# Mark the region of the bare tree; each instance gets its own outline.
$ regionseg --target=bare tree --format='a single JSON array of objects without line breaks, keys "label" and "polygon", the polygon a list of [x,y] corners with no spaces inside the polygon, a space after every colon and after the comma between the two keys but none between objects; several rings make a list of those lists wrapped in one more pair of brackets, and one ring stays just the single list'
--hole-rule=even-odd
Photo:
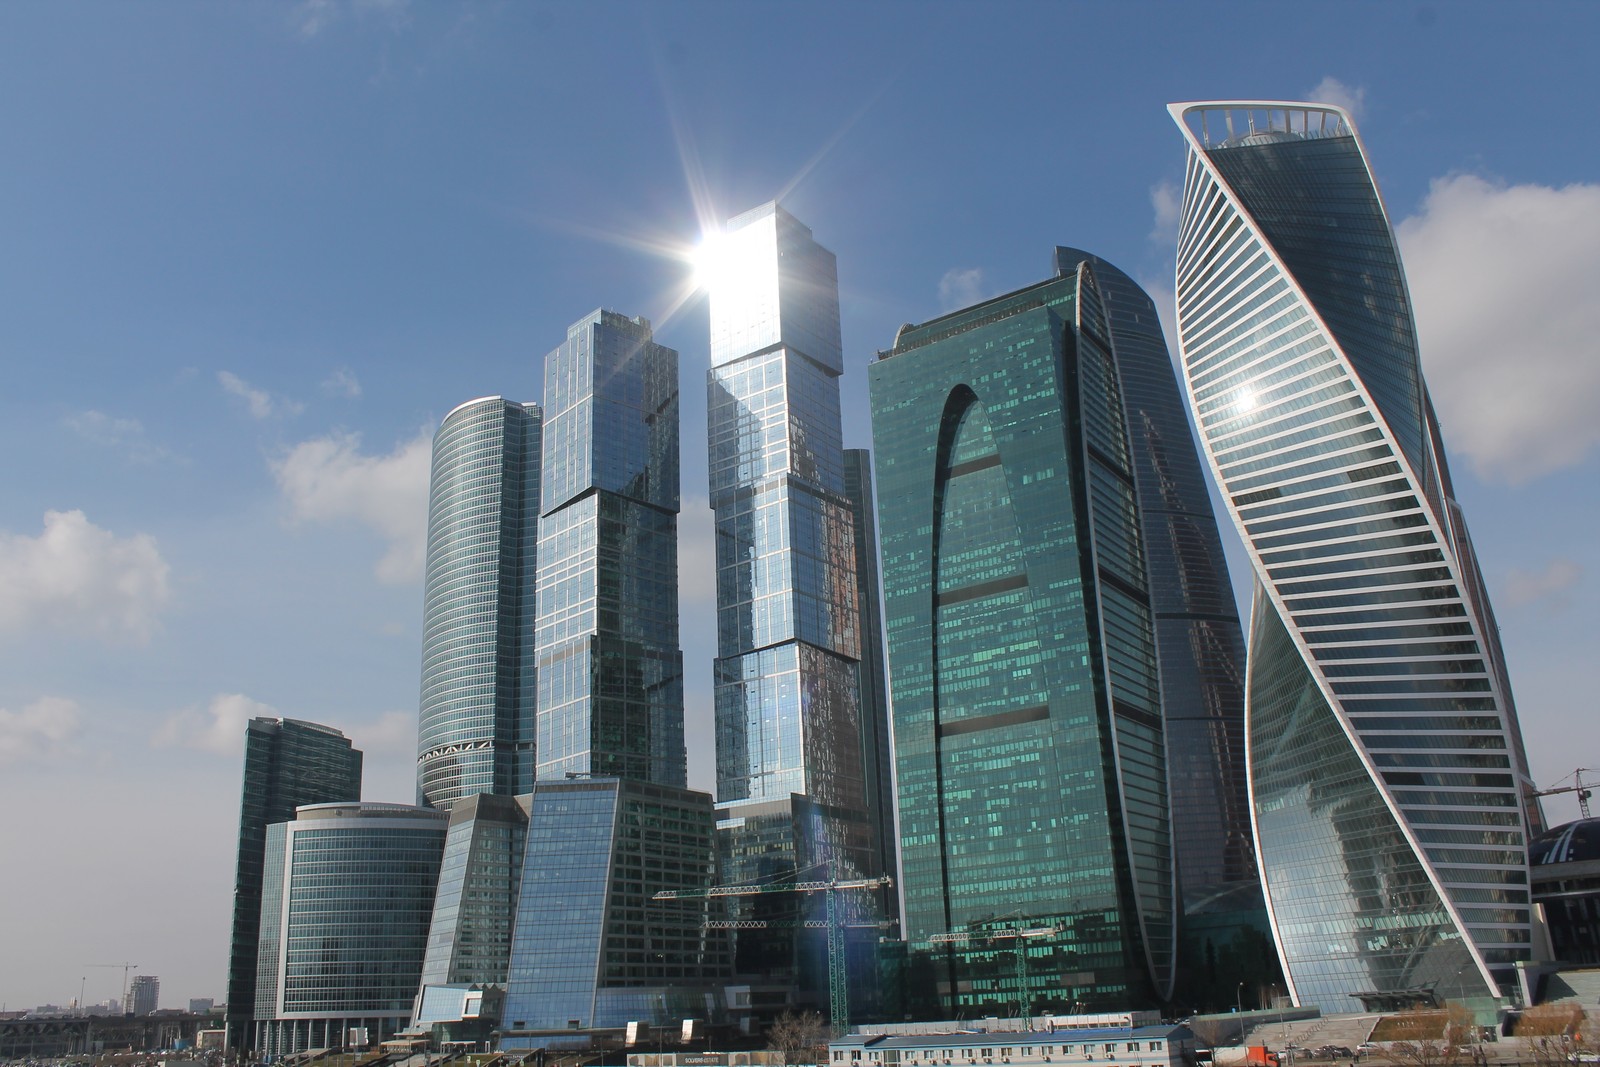
[{"label": "bare tree", "polygon": [[1406,1012],[1392,1018],[1390,1057],[1414,1067],[1454,1067],[1468,1055],[1465,1049],[1475,1033],[1474,1017],[1471,1011],[1461,1004],[1449,1003],[1443,1011],[1422,1009]]},{"label": "bare tree", "polygon": [[775,1019],[768,1033],[769,1048],[782,1053],[784,1065],[818,1063],[818,1047],[824,1045],[828,1031],[821,1015],[815,1011],[800,1013],[786,1010]]},{"label": "bare tree", "polygon": [[1569,1003],[1547,1003],[1524,1010],[1516,1027],[1516,1036],[1526,1038],[1531,1056],[1540,1067],[1557,1067],[1578,1062],[1591,1051],[1592,1045],[1587,1033],[1586,1016],[1581,1006]]},{"label": "bare tree", "polygon": [[1222,1018],[1191,1019],[1187,1024],[1199,1043],[1205,1047],[1211,1048],[1242,1043],[1243,1023],[1238,1017]]}]

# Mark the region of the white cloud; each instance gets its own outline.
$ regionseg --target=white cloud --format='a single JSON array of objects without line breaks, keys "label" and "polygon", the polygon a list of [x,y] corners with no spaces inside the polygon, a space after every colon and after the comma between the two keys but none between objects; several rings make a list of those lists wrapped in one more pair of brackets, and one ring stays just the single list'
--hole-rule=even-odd
[{"label": "white cloud", "polygon": [[968,269],[952,268],[945,273],[939,283],[939,299],[942,310],[947,312],[967,307],[982,301],[988,295],[981,268]]},{"label": "white cloud", "polygon": [[321,383],[321,389],[326,395],[350,398],[359,398],[362,394],[362,388],[359,380],[352,370],[346,367],[340,367],[335,369],[329,377]]},{"label": "white cloud", "polygon": [[690,609],[715,608],[716,599],[715,538],[714,518],[706,496],[686,496],[682,501],[678,522],[679,544],[679,575],[680,607]]},{"label": "white cloud", "polygon": [[1600,440],[1600,361],[1595,351],[1600,334],[1600,302],[1592,297],[1600,287],[1600,184],[1575,184],[1560,188],[1528,184],[1504,186],[1465,173],[1434,180],[1419,213],[1401,222],[1397,229],[1406,264],[1422,348],[1423,367],[1452,448],[1464,454],[1482,478],[1516,485],[1582,462]]},{"label": "white cloud", "polygon": [[1581,582],[1584,572],[1581,565],[1570,559],[1557,557],[1540,571],[1529,571],[1519,568],[1512,568],[1507,572],[1504,582],[1505,601],[1511,606],[1520,607],[1547,600],[1556,608],[1570,606],[1570,598],[1566,595]]},{"label": "white cloud", "polygon": [[1165,244],[1172,244],[1176,242],[1181,206],[1181,191],[1177,185],[1170,181],[1165,180],[1150,189],[1150,196],[1154,217],[1153,226],[1148,237],[1153,241]]},{"label": "white cloud", "polygon": [[297,33],[306,38],[316,37],[335,22],[349,14],[364,16],[371,14],[381,16],[393,30],[405,26],[409,17],[409,0],[346,0],[342,3],[337,0],[302,0],[290,12],[290,23]]},{"label": "white cloud", "polygon": [[380,714],[375,719],[345,724],[338,726],[351,740],[353,745],[368,754],[414,755],[417,749],[418,733],[417,711],[391,710]]},{"label": "white cloud", "polygon": [[1145,289],[1155,305],[1167,345],[1170,357],[1178,371],[1180,383],[1182,379],[1181,363],[1177,345],[1176,316],[1176,295],[1171,279],[1155,280],[1142,276],[1137,279],[1140,286]]},{"label": "white cloud", "polygon": [[304,405],[296,401],[272,394],[254,386],[231,372],[219,371],[216,378],[224,391],[243,400],[251,417],[259,421],[271,418],[296,415],[304,409]]},{"label": "white cloud", "polygon": [[1308,98],[1310,102],[1330,104],[1343,108],[1356,122],[1360,122],[1364,110],[1366,91],[1364,86],[1352,87],[1332,76],[1325,76],[1310,92]]},{"label": "white cloud", "polygon": [[43,531],[36,537],[0,532],[0,631],[54,629],[117,641],[147,642],[158,629],[158,615],[169,601],[169,566],[162,558],[154,539],[142,533],[122,539],[90,522],[81,510],[45,512]]},{"label": "white cloud", "polygon": [[387,551],[375,568],[379,580],[397,585],[420,580],[424,563],[432,435],[425,431],[386,455],[368,455],[361,452],[359,434],[337,434],[305,441],[272,465],[273,473],[295,521],[315,523],[355,523],[366,527],[388,541]]},{"label": "white cloud", "polygon": [[129,459],[138,462],[150,463],[175,458],[171,451],[150,441],[142,424],[136,419],[114,417],[96,410],[87,410],[64,418],[64,424],[84,439],[92,443],[117,448]]},{"label": "white cloud", "polygon": [[157,747],[184,747],[225,756],[236,754],[242,750],[246,724],[252,717],[280,717],[274,708],[240,694],[216,694],[205,707],[193,706],[169,715],[150,742]]},{"label": "white cloud", "polygon": [[78,731],[80,720],[78,704],[66,698],[46,696],[16,712],[0,707],[0,766],[15,762],[38,759],[61,749]]}]

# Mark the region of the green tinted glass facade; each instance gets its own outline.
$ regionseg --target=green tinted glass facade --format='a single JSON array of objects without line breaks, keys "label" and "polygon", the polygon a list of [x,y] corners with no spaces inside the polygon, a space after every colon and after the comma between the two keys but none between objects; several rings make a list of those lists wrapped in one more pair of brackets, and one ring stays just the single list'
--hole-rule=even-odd
[{"label": "green tinted glass facade", "polygon": [[299,720],[258,717],[247,723],[228,979],[227,1034],[230,1049],[239,1047],[250,1041],[250,1023],[255,1002],[264,864],[274,862],[265,852],[269,825],[292,819],[298,806],[360,799],[363,756],[339,730]]},{"label": "green tinted glass facade", "polygon": [[1116,372],[1098,291],[1088,268],[902,332],[870,370],[899,801],[905,931],[912,952],[930,960],[942,1011],[1148,1006],[1171,990],[1174,894],[1159,686],[1142,535]]}]

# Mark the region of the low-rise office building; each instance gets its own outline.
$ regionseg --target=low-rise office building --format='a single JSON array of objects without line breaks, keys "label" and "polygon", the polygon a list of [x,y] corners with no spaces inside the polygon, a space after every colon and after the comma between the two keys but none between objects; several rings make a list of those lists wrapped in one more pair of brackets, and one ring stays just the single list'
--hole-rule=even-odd
[{"label": "low-rise office building", "polygon": [[299,807],[294,822],[272,824],[267,828],[256,991],[254,1047],[259,1055],[273,1058],[308,1049],[359,1043],[349,1036],[356,1030],[380,1041],[409,1024],[419,983],[448,820],[445,812],[396,804],[334,803]]},{"label": "low-rise office building", "polygon": [[1086,1027],[1055,1023],[1046,1017],[1044,1030],[999,1029],[976,1031],[967,1024],[952,1021],[945,1032],[852,1034],[829,1042],[830,1067],[1013,1067],[1084,1067],[1188,1067],[1193,1063],[1194,1035],[1184,1026],[1159,1024]]}]

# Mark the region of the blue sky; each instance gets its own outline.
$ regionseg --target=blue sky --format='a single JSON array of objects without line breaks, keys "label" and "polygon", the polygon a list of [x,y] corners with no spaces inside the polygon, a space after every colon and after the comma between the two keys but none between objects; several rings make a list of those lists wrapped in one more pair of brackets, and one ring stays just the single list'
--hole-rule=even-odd
[{"label": "blue sky", "polygon": [[[0,12],[0,450],[11,456],[0,497],[0,829],[1,1003],[10,1008],[116,996],[122,959],[162,978],[162,1005],[222,994],[244,718],[272,713],[338,724],[367,752],[367,799],[412,799],[428,435],[450,407],[479,395],[539,399],[543,356],[594,306],[647,316],[682,355],[686,686],[694,783],[709,788],[710,625],[704,435],[705,305],[683,300],[687,269],[669,250],[694,241],[700,210],[727,217],[778,195],[838,257],[844,311],[846,444],[869,446],[864,366],[901,324],[1045,277],[1056,242],[1096,250],[1170,300],[1172,210],[1184,149],[1163,105],[1179,99],[1326,97],[1352,105],[1401,236],[1423,335],[1424,361],[1502,627],[1536,778],[1546,784],[1600,759],[1590,670],[1600,626],[1591,532],[1600,520],[1600,149],[1590,126],[1600,91],[1591,69],[1600,13],[1593,4],[746,3],[425,5],[392,0],[249,4],[4,3]],[[1548,805],[1557,822],[1576,813],[1567,796]]]}]

